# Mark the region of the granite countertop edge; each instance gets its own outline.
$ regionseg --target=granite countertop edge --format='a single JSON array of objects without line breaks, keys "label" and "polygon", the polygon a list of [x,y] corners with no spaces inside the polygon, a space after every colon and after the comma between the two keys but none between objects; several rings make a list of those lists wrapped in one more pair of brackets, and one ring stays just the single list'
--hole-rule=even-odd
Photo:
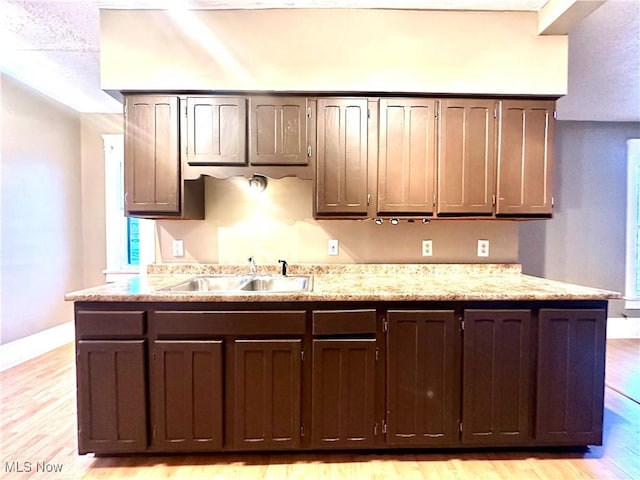
[{"label": "granite countertop edge", "polygon": [[[65,295],[65,300],[79,302],[258,302],[265,303],[284,302],[390,301],[480,301],[603,300],[624,298],[619,292],[566,283],[523,274],[519,264],[357,264],[339,265],[321,264],[291,265],[289,275],[313,274],[313,290],[308,292],[266,293],[181,293],[158,290],[198,275],[233,274],[247,274],[247,265],[195,264],[164,264],[149,266],[147,274],[137,276],[129,280],[71,292]],[[259,268],[258,274],[275,275],[279,272],[277,265],[266,265]]]}]

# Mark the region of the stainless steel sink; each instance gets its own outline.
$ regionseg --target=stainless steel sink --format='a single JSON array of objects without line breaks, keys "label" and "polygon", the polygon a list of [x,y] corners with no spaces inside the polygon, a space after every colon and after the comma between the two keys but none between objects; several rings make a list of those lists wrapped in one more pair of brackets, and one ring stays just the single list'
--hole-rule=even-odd
[{"label": "stainless steel sink", "polygon": [[208,276],[194,277],[174,285],[162,288],[160,291],[166,291],[190,293],[197,292],[221,292],[237,290],[250,281],[252,277],[233,275],[222,275],[218,276]]},{"label": "stainless steel sink", "polygon": [[269,275],[262,276],[240,275],[214,275],[212,276],[202,276],[194,277],[176,284],[159,289],[158,291],[181,293],[218,293],[222,294],[265,293],[302,292],[312,290],[312,275],[291,276]]},{"label": "stainless steel sink", "polygon": [[256,276],[240,288],[244,291],[261,292],[285,292],[310,291],[311,287],[311,276]]}]

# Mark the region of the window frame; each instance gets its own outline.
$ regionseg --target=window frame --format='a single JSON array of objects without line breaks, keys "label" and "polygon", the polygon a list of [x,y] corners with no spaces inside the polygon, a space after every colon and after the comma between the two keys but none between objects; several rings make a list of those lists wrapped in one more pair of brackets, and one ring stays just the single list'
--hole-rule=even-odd
[{"label": "window frame", "polygon": [[640,309],[640,288],[638,288],[638,268],[640,265],[640,251],[637,243],[640,238],[640,223],[638,220],[638,205],[640,193],[640,179],[637,177],[640,173],[640,139],[629,139],[627,142],[627,208],[626,231],[626,252],[625,275],[625,309]]},{"label": "window frame", "polygon": [[154,220],[139,219],[138,225],[139,243],[139,265],[130,265],[128,259],[128,223],[127,218],[124,214],[124,134],[102,134],[105,156],[105,225],[106,247],[106,266],[103,272],[106,276],[106,282],[112,282],[122,280],[141,274],[145,274],[147,265],[155,261],[155,224]]}]

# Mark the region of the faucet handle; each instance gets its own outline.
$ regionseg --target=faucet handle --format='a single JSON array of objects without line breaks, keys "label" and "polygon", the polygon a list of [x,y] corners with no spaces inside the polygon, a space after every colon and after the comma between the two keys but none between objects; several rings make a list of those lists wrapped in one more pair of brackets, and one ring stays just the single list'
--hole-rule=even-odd
[{"label": "faucet handle", "polygon": [[287,275],[287,270],[288,264],[286,260],[277,260],[279,261],[277,262],[282,264],[282,275],[285,276]]}]

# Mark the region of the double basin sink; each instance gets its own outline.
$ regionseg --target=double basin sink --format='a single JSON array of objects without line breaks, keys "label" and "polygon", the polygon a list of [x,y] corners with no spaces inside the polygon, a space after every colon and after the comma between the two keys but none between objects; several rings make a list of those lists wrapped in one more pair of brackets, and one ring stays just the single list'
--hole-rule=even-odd
[{"label": "double basin sink", "polygon": [[193,277],[180,283],[159,289],[159,291],[178,293],[215,293],[219,294],[268,293],[307,292],[312,290],[312,275],[287,276],[277,275],[211,275]]}]

